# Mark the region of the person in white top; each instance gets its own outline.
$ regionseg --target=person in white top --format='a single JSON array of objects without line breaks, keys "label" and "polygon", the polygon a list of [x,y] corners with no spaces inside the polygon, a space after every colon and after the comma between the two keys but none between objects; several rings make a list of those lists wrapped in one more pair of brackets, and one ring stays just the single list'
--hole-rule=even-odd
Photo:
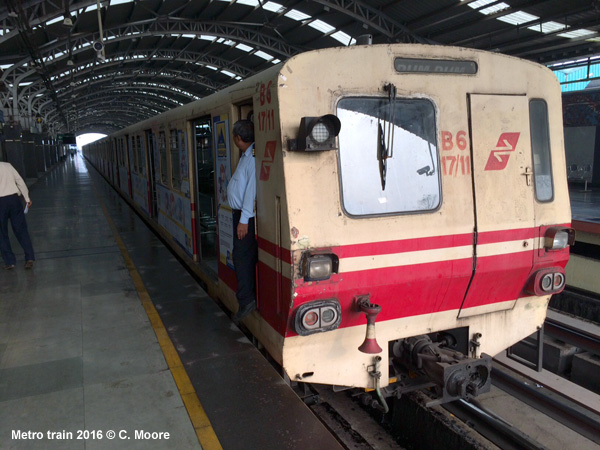
[{"label": "person in white top", "polygon": [[16,257],[11,248],[8,232],[8,223],[10,219],[13,231],[25,254],[25,269],[31,269],[35,260],[33,246],[29,235],[23,207],[20,198],[20,194],[24,197],[27,209],[31,207],[32,203],[29,197],[29,192],[23,179],[10,163],[0,162],[0,252],[5,264],[4,269],[9,270],[14,269],[16,262]]},{"label": "person in white top", "polygon": [[227,196],[228,204],[232,208],[234,225],[233,260],[237,282],[236,296],[239,307],[233,319],[237,324],[256,309],[256,265],[258,257],[258,248],[255,233],[255,217],[254,206],[256,198],[256,176],[255,159],[253,155],[254,143],[254,124],[248,120],[239,120],[234,124],[232,132],[235,145],[239,148],[241,155],[238,165],[227,187]]}]

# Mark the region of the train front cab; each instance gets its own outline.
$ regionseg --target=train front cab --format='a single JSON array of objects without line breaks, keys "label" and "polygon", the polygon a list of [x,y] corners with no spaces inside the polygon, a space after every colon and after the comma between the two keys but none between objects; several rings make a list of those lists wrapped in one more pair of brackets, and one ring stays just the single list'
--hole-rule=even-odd
[{"label": "train front cab", "polygon": [[[277,76],[258,85],[255,100],[257,175],[257,216],[259,235],[259,311],[265,322],[256,321],[249,324],[274,350],[279,346],[282,365],[291,379],[353,387],[388,386],[391,361],[416,344],[407,339],[448,331],[464,344],[460,351],[476,359],[483,354],[494,355],[535,331],[543,322],[550,293],[564,285],[564,269],[568,256],[570,212],[564,167],[560,90],[552,74],[539,66],[509,57],[456,48],[415,46],[369,47],[312,52],[288,60]],[[332,113],[341,124],[336,149],[312,151],[304,140],[307,123]],[[358,349],[373,338],[382,351],[368,354]],[[316,80],[313,67],[326,67]],[[376,326],[367,328],[369,313]],[[369,306],[380,308],[375,317]],[[379,379],[372,375],[381,367]]]}]

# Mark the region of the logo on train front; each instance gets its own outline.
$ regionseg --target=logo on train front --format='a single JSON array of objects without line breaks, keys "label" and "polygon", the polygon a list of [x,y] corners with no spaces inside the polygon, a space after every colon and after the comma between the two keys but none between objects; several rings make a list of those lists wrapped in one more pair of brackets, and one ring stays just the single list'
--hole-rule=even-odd
[{"label": "logo on train front", "polygon": [[262,181],[268,181],[270,177],[270,172],[271,166],[274,161],[276,148],[276,141],[267,141],[264,154],[264,159],[261,164],[261,167],[259,179]]},{"label": "logo on train front", "polygon": [[504,170],[508,163],[511,153],[515,151],[520,135],[518,132],[511,132],[507,133],[502,133],[499,138],[496,147],[491,152],[484,170],[486,171],[491,170]]}]

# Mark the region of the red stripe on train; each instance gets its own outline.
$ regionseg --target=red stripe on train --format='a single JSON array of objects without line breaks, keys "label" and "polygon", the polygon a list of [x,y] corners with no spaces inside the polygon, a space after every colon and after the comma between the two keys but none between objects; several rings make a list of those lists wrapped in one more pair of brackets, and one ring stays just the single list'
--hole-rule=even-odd
[{"label": "red stripe on train", "polygon": [[[340,258],[344,258],[393,254],[427,250],[449,248],[473,245],[474,233],[466,233],[453,235],[426,237],[420,238],[368,243],[336,246],[331,247],[332,251]],[[496,243],[508,241],[531,239],[538,236],[538,227],[512,230],[504,230],[478,233],[478,244],[484,244]],[[259,237],[258,242],[261,249],[271,255],[291,264],[291,250],[280,247],[264,238]]]}]

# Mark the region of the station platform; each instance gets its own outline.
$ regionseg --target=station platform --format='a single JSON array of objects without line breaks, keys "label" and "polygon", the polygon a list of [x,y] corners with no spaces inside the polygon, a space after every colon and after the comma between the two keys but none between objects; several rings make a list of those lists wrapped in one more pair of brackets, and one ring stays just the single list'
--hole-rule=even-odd
[{"label": "station platform", "polygon": [[[600,295],[600,279],[597,275],[600,271],[600,189],[591,187],[584,191],[582,184],[569,185],[569,191],[572,216],[571,226],[575,231],[575,244],[571,247],[569,261],[566,267],[567,283],[568,288],[595,295]],[[596,320],[596,305],[592,305],[581,310],[577,309],[577,313],[592,320]],[[563,302],[564,311],[576,311]],[[575,308],[580,303],[578,299],[567,303],[575,303]]]},{"label": "station platform", "polygon": [[600,235],[600,188],[583,190],[580,185],[572,185],[569,190],[570,200],[572,213],[573,225],[576,231],[582,231]]},{"label": "station platform", "polygon": [[153,233],[108,184],[79,155],[56,166],[29,188],[33,204],[26,218],[37,258],[33,270],[25,270],[21,247],[16,241],[11,244],[20,261],[14,270],[0,270],[0,448],[13,449],[318,449],[333,449],[342,447],[253,345]]}]

